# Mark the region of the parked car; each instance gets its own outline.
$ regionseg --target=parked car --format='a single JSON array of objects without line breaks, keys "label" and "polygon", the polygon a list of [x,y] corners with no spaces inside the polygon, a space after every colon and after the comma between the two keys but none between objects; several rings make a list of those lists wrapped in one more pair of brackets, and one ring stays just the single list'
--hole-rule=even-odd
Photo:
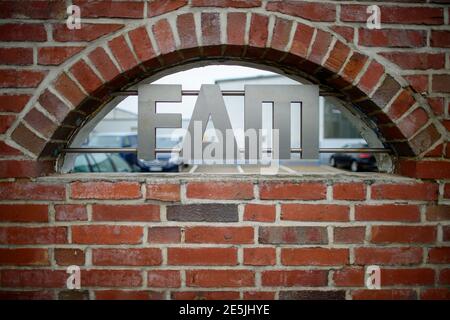
[{"label": "parked car", "polygon": [[[156,159],[152,161],[145,161],[138,159],[137,154],[133,152],[122,152],[117,154],[126,161],[135,172],[179,172],[184,164],[180,158],[169,153],[156,155]],[[87,147],[94,148],[137,148],[137,133],[101,133],[93,136],[87,144]],[[170,140],[168,137],[157,137],[157,148],[174,148],[179,142]]]},{"label": "parked car", "polygon": [[109,154],[101,153],[97,154],[93,153],[94,154],[82,154],[76,157],[74,164],[73,172],[132,172],[133,170],[126,161],[116,154]]},{"label": "parked car", "polygon": [[[331,167],[336,167],[349,168],[352,172],[363,171],[371,171],[377,169],[376,160],[373,154],[367,153],[334,153],[330,158],[329,162]],[[368,148],[368,144],[359,143],[361,144],[348,144],[343,146],[343,148]]]}]

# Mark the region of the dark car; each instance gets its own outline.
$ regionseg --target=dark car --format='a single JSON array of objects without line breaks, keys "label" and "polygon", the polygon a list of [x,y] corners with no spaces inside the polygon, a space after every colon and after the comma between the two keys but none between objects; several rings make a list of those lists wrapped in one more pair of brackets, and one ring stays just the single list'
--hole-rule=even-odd
[{"label": "dark car", "polygon": [[126,161],[116,154],[107,154],[102,153],[98,154],[82,154],[76,157],[74,164],[73,172],[132,172],[133,170]]},{"label": "dark car", "polygon": [[[169,153],[165,154],[157,154],[155,160],[151,161],[143,161],[138,158],[136,153],[132,152],[122,152],[117,154],[126,161],[135,172],[180,172],[183,164],[180,158]],[[133,133],[104,133],[93,136],[87,144],[87,147],[94,148],[137,148],[137,134]],[[176,146],[177,142],[163,137],[157,137],[157,147],[162,148],[172,148]]]},{"label": "dark car", "polygon": [[[330,158],[329,162],[332,167],[336,167],[349,168],[352,172],[363,171],[372,171],[377,169],[376,160],[373,154],[367,153],[334,153]],[[359,143],[361,144],[352,144],[344,145],[343,149],[344,148],[368,148],[368,144]]]}]

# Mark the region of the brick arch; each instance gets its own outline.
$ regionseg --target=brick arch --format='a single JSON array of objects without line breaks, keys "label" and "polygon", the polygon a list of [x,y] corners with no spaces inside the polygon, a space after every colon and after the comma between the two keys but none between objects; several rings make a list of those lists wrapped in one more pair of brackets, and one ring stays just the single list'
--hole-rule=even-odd
[{"label": "brick arch", "polygon": [[[277,16],[259,13],[233,12],[206,12],[199,14],[200,20],[197,24],[192,11],[179,14],[175,12],[135,28],[117,32],[80,53],[55,76],[37,99],[37,103],[55,118],[51,120],[34,106],[29,109],[11,134],[11,139],[41,160],[36,170],[53,171],[49,166],[61,147],[65,146],[80,125],[99,110],[111,97],[112,92],[124,89],[145,78],[178,65],[204,60],[249,62],[273,67],[292,75],[299,75],[340,95],[374,122],[383,140],[390,145],[398,156],[407,160],[396,163],[405,165],[407,175],[415,164],[408,159],[416,159],[434,147],[442,137],[423,101],[417,101],[414,89],[400,83],[401,79],[390,74],[382,58],[370,56],[348,44],[343,33],[320,27],[291,16]],[[40,138],[27,127],[32,127],[41,134]],[[408,117],[399,118],[408,111]]]}]

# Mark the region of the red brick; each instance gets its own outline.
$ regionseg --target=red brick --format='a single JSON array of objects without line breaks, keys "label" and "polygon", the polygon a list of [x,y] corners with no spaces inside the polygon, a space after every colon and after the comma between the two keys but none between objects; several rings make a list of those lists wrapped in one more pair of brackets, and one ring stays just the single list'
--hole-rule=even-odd
[{"label": "red brick", "polygon": [[6,132],[11,126],[14,122],[16,118],[16,116],[14,115],[0,115],[0,134],[2,134]]},{"label": "red brick", "polygon": [[[187,13],[181,15],[177,17],[177,28],[180,40],[180,47],[183,49],[191,48],[188,55],[194,56],[200,52],[197,48],[198,46],[197,37],[195,29],[195,25],[194,16],[192,13]],[[183,53],[184,57],[187,54]]]},{"label": "red brick", "polygon": [[428,206],[426,212],[426,217],[428,221],[443,221],[450,220],[450,206],[448,205],[431,205],[433,206]]},{"label": "red brick", "polygon": [[[381,12],[380,18],[381,23],[398,24],[410,24],[433,25],[438,25],[443,24],[443,12],[442,8],[420,7],[380,6]],[[343,5],[341,8],[341,21],[348,22],[366,22],[370,15],[366,10],[368,6],[362,5]]]},{"label": "red brick", "polygon": [[437,200],[438,194],[438,185],[434,183],[418,183],[416,184],[374,184],[372,187],[372,199],[399,200],[421,200],[428,201]]},{"label": "red brick", "polygon": [[374,30],[365,29],[359,28],[359,45],[371,47],[394,47],[415,48],[422,47],[426,45],[426,35],[425,31],[421,30],[386,29]]},{"label": "red brick", "polygon": [[147,272],[148,287],[169,288],[179,288],[181,285],[181,281],[180,272],[176,270],[153,270]]},{"label": "red brick", "polygon": [[380,64],[374,60],[369,64],[369,65],[363,76],[361,77],[359,81],[358,86],[361,90],[367,94],[369,94],[374,88],[379,81],[381,77],[384,73],[384,67]]},{"label": "red brick", "polygon": [[138,205],[106,205],[96,204],[92,206],[92,220],[95,221],[160,221],[160,209],[159,205],[148,204]]},{"label": "red brick", "polygon": [[[227,14],[227,44],[234,46],[240,46],[244,45],[245,39],[246,17],[246,13],[236,12],[231,12]],[[241,52],[239,49],[239,55]]]},{"label": "red brick", "polygon": [[443,69],[445,66],[445,55],[439,53],[435,54],[425,53],[403,52],[386,52],[380,54],[403,69],[425,70],[432,69]]},{"label": "red brick", "polygon": [[178,227],[150,227],[148,230],[148,242],[151,243],[180,243],[181,241],[181,229]]},{"label": "red brick", "polygon": [[1,292],[0,290],[0,299],[5,300],[51,300],[55,299],[54,296],[54,292],[52,291],[28,291],[30,290],[24,291],[6,291],[2,290]]},{"label": "red brick", "polygon": [[156,248],[128,248],[124,249],[93,249],[92,254],[92,262],[94,265],[105,266],[154,266],[161,265],[162,261],[162,257],[161,250]]},{"label": "red brick", "polygon": [[274,182],[265,182],[260,185],[260,198],[264,200],[321,200],[326,198],[326,185],[323,183],[308,182],[304,183],[275,182]]},{"label": "red brick", "polygon": [[352,83],[357,77],[363,69],[368,59],[368,57],[359,53],[353,51],[352,55],[348,61],[345,65],[341,72],[344,79]]},{"label": "red brick", "polygon": [[202,43],[203,46],[209,46],[220,45],[221,41],[220,37],[220,17],[219,13],[202,13],[201,16]]},{"label": "red brick", "polygon": [[415,91],[419,93],[423,93],[428,91],[428,87],[429,81],[428,82],[429,76],[427,75],[411,75],[409,76],[405,76],[405,78],[410,84]]},{"label": "red brick", "polygon": [[69,70],[71,73],[84,89],[84,90],[90,94],[94,93],[98,89],[103,85],[103,82],[83,60],[80,60],[72,66]]},{"label": "red brick", "polygon": [[274,227],[260,227],[259,230],[258,241],[262,244],[324,244],[328,243],[327,233],[325,227],[305,226],[295,226],[287,227],[278,226]]},{"label": "red brick", "polygon": [[0,265],[15,265],[19,266],[42,265],[48,265],[50,264],[49,260],[48,249],[42,249],[20,248],[14,249],[0,248]]},{"label": "red brick", "polygon": [[98,18],[102,17],[119,18],[143,18],[144,7],[144,3],[140,2],[120,1],[116,2],[106,1],[95,1],[95,2],[87,0],[76,0],[72,3],[79,6],[81,10],[82,17],[87,18]]},{"label": "red brick", "polygon": [[192,6],[195,7],[212,7],[227,8],[231,7],[234,8],[247,8],[260,7],[261,5],[261,0],[193,0],[192,2]]},{"label": "red brick", "polygon": [[340,41],[337,41],[334,46],[329,55],[329,56],[325,62],[324,65],[326,67],[330,70],[337,72],[341,69],[350,53],[350,48],[346,45]]},{"label": "red brick", "polygon": [[227,200],[247,200],[253,198],[253,184],[245,182],[191,182],[186,184],[186,194],[188,198],[206,199]]},{"label": "red brick", "polygon": [[22,19],[26,18],[37,19],[61,19],[65,17],[66,7],[64,2],[56,1],[27,0],[25,4],[24,1],[19,2],[14,0],[12,1],[7,1],[3,0],[0,4],[0,18],[9,18]]},{"label": "red brick", "polygon": [[449,285],[450,283],[450,269],[442,269],[439,276],[439,282],[440,284]]},{"label": "red brick", "polygon": [[38,100],[41,106],[59,121],[63,122],[66,117],[69,113],[70,112],[70,108],[63,102],[57,97],[47,89],[41,95]]},{"label": "red brick", "polygon": [[71,30],[67,28],[66,24],[53,24],[53,37],[55,41],[62,42],[92,41],[108,34],[117,31],[125,26],[122,24],[96,24],[82,23],[80,29],[75,29]]},{"label": "red brick", "polygon": [[37,155],[41,153],[44,148],[46,144],[45,140],[37,136],[34,132],[29,129],[21,122],[14,130],[11,135],[12,139],[17,143],[28,150]]},{"label": "red brick", "polygon": [[124,36],[120,36],[108,41],[108,45],[112,53],[116,59],[123,71],[127,71],[137,66],[137,62],[130,48],[126,42]]},{"label": "red brick", "polygon": [[0,271],[0,283],[2,287],[24,287],[47,288],[61,288],[65,287],[66,282],[67,278],[67,273],[63,270],[11,270],[5,269]]},{"label": "red brick", "polygon": [[398,221],[411,222],[420,221],[420,210],[419,206],[413,205],[401,205],[388,204],[384,205],[357,205],[355,208],[355,220],[362,221]]},{"label": "red brick", "polygon": [[44,24],[24,23],[7,23],[0,25],[0,41],[29,41],[40,42],[47,41],[47,34],[45,29]]},{"label": "red brick", "polygon": [[88,56],[102,76],[106,81],[110,81],[116,77],[119,73],[119,71],[108,55],[103,48],[97,48],[88,55]]},{"label": "red brick", "polygon": [[86,221],[87,219],[87,210],[85,206],[84,205],[72,204],[63,204],[59,205],[55,205],[55,219],[58,221]]},{"label": "red brick", "polygon": [[353,42],[354,36],[354,28],[350,27],[342,26],[335,26],[331,27],[332,30],[343,37],[349,42]]},{"label": "red brick", "polygon": [[65,200],[65,185],[46,184],[27,182],[0,182],[0,199],[5,200],[47,200],[45,201],[54,200]]},{"label": "red brick", "polygon": [[366,188],[365,184],[361,183],[338,183],[333,185],[333,198],[336,200],[365,200],[366,196]]},{"label": "red brick", "polygon": [[142,291],[128,290],[124,291],[120,290],[103,290],[99,291],[95,291],[95,298],[98,300],[163,300],[163,292],[147,291]]},{"label": "red brick", "polygon": [[269,222],[274,222],[275,220],[276,210],[275,205],[252,204],[247,204],[245,205],[244,214],[244,220],[246,221]]},{"label": "red brick", "polygon": [[305,58],[308,52],[314,33],[314,28],[300,23],[298,23],[297,28],[295,32],[293,42],[290,51],[292,54],[297,55],[303,58]]},{"label": "red brick", "polygon": [[430,289],[425,289],[421,292],[420,297],[421,300],[450,300],[450,290],[447,288],[428,288]]},{"label": "red brick", "polygon": [[237,264],[237,248],[168,248],[168,264],[171,265],[235,265]]},{"label": "red brick", "polygon": [[171,299],[180,300],[236,300],[240,299],[240,293],[236,291],[184,291],[180,292],[171,292]]},{"label": "red brick", "polygon": [[257,14],[252,14],[251,19],[249,34],[249,45],[256,47],[265,47],[268,37],[268,29],[269,17]]},{"label": "red brick", "polygon": [[450,247],[438,247],[436,248],[430,248],[428,252],[428,262],[430,263],[445,264],[449,264],[450,262]]},{"label": "red brick", "polygon": [[155,0],[148,3],[148,12],[147,16],[150,17],[158,16],[159,15],[176,10],[186,5],[187,5],[188,1],[186,0]]},{"label": "red brick", "polygon": [[50,138],[58,127],[58,125],[49,118],[35,108],[33,108],[25,115],[24,119],[31,127],[40,133],[46,138]]},{"label": "red brick", "polygon": [[39,205],[17,204],[2,204],[0,207],[0,212],[2,213],[0,216],[0,221],[7,222],[48,222],[48,205]]},{"label": "red brick", "polygon": [[249,244],[253,243],[254,239],[254,231],[252,227],[202,227],[187,227],[185,230],[185,243],[213,243],[236,244]]},{"label": "red brick", "polygon": [[0,160],[0,177],[5,178],[26,178],[43,176],[54,173],[54,168],[52,162],[47,160],[45,161],[21,160]]},{"label": "red brick", "polygon": [[244,265],[262,266],[271,265],[275,265],[276,261],[276,253],[275,248],[244,248]]},{"label": "red brick", "polygon": [[322,3],[318,4],[318,3],[301,2],[289,0],[284,1],[270,1],[267,5],[266,10],[271,11],[275,11],[289,15],[300,17],[312,21],[331,22],[335,21],[336,17],[336,9],[334,4]]},{"label": "red brick", "polygon": [[333,273],[333,279],[335,286],[342,287],[352,287],[363,286],[364,282],[364,269],[359,267],[346,267],[341,269],[337,270]]},{"label": "red brick", "polygon": [[166,54],[175,51],[175,43],[170,25],[167,20],[163,19],[155,23],[152,28],[157,44],[160,50],[161,54]]},{"label": "red brick", "polygon": [[422,260],[423,253],[422,248],[412,247],[403,247],[399,248],[355,248],[355,264],[368,265],[372,264],[381,265],[413,264],[420,264]]},{"label": "red brick", "polygon": [[123,181],[119,182],[75,182],[71,184],[71,197],[74,199],[136,199],[141,197],[140,184],[136,182],[126,182]]},{"label": "red brick", "polygon": [[433,92],[444,93],[450,93],[450,75],[446,74],[441,74],[439,75],[433,75],[432,80],[432,90]]},{"label": "red brick", "polygon": [[10,65],[28,65],[33,64],[33,48],[0,48],[0,60],[1,64]]},{"label": "red brick", "polygon": [[292,22],[288,20],[277,18],[275,24],[272,37],[271,44],[271,48],[282,51],[285,51],[287,45],[289,41],[290,35],[292,28]]},{"label": "red brick", "polygon": [[140,287],[143,283],[141,274],[141,270],[82,270],[81,286],[94,287]]},{"label": "red brick", "polygon": [[431,33],[431,46],[434,47],[450,48],[450,32],[445,30],[432,30]]},{"label": "red brick", "polygon": [[42,47],[38,48],[38,64],[43,65],[59,65],[79,52],[84,49],[84,47],[76,46],[66,47],[54,46],[52,47]]},{"label": "red brick", "polygon": [[398,127],[405,137],[410,137],[414,135],[418,131],[427,123],[429,119],[428,115],[425,110],[419,107],[417,108],[408,115],[399,121]]},{"label": "red brick", "polygon": [[328,281],[327,277],[329,273],[325,270],[293,270],[289,271],[263,271],[261,276],[262,282],[262,286],[279,287],[291,287],[295,286],[310,287],[326,286]]},{"label": "red brick", "polygon": [[58,265],[63,266],[76,265],[81,266],[85,264],[85,253],[83,250],[79,249],[59,248],[55,248],[54,250],[54,254],[55,260]]},{"label": "red brick", "polygon": [[0,86],[4,88],[34,88],[38,87],[46,75],[46,72],[42,71],[24,70],[13,70],[9,69],[7,70],[0,70]]},{"label": "red brick", "polygon": [[365,227],[335,227],[334,230],[334,242],[343,244],[344,243],[363,243],[365,238]]},{"label": "red brick", "polygon": [[180,201],[180,184],[147,184],[146,189],[147,187],[146,198],[148,199],[164,201]]},{"label": "red brick", "polygon": [[72,242],[82,244],[135,244],[142,243],[143,229],[142,227],[134,226],[119,226],[97,225],[91,225],[89,226],[72,226]]},{"label": "red brick", "polygon": [[281,204],[281,220],[302,221],[349,221],[349,207],[345,205],[321,204]]},{"label": "red brick", "polygon": [[432,243],[436,241],[436,228],[433,226],[372,226],[372,237],[371,242],[376,243]]},{"label": "red brick", "polygon": [[16,245],[25,244],[62,244],[67,243],[67,228],[65,227],[0,227],[0,244],[12,244]]},{"label": "red brick", "polygon": [[186,286],[191,287],[245,287],[254,286],[255,278],[254,272],[249,270],[187,270],[186,273]]},{"label": "red brick", "polygon": [[30,99],[30,96],[25,94],[2,94],[4,95],[0,95],[0,111],[3,112],[13,112],[17,113],[21,112]]},{"label": "red brick", "polygon": [[68,74],[62,73],[56,80],[54,84],[56,90],[70,102],[74,106],[78,106],[87,96],[82,92],[80,87],[71,79],[66,75]]},{"label": "red brick", "polygon": [[386,286],[407,285],[434,285],[435,272],[433,269],[425,268],[418,268],[416,269],[381,269],[381,273],[382,285]]},{"label": "red brick", "polygon": [[319,266],[338,265],[347,264],[349,259],[349,254],[348,249],[338,249],[316,248],[297,248],[293,249],[282,249],[281,254],[281,261],[283,265],[310,265]]},{"label": "red brick", "polygon": [[137,57],[141,62],[147,62],[151,59],[156,57],[156,54],[150,41],[148,33],[146,28],[143,26],[133,30],[128,33],[132,46]]},{"label": "red brick", "polygon": [[261,291],[246,291],[248,292],[244,292],[243,299],[246,300],[275,300],[275,292]]},{"label": "red brick", "polygon": [[443,241],[447,242],[450,241],[450,226],[443,226]]},{"label": "red brick", "polygon": [[321,30],[317,30],[315,39],[312,45],[311,50],[307,59],[318,64],[321,64],[323,59],[327,53],[331,44],[332,40],[332,36],[327,32]]},{"label": "red brick", "polygon": [[16,149],[2,141],[0,141],[0,156],[14,156],[21,155],[22,153],[20,150]]},{"label": "red brick", "polygon": [[[395,120],[399,118],[414,105],[415,101],[414,97],[412,95],[409,91],[403,90],[402,91],[399,96],[395,99],[389,108],[387,115],[393,120]],[[424,109],[419,109],[422,110]]]},{"label": "red brick", "polygon": [[357,290],[352,292],[352,298],[355,300],[413,300],[417,298],[415,290],[409,289],[382,289],[380,290]]}]

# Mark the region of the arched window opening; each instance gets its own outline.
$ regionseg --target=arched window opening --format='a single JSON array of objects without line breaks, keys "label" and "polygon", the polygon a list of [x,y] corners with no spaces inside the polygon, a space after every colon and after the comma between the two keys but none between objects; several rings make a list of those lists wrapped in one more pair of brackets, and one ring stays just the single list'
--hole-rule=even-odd
[{"label": "arched window opening", "polygon": [[[188,164],[178,153],[157,152],[155,161],[144,161],[138,157],[135,150],[138,144],[138,97],[134,95],[118,95],[113,98],[81,128],[72,140],[69,149],[85,148],[94,151],[77,150],[65,153],[61,167],[62,172],[119,172],[188,173],[228,173],[243,174],[256,172],[254,166],[237,163],[220,165],[200,165]],[[310,167],[301,162],[301,149],[301,115],[301,103],[291,103],[291,160],[282,162],[278,173],[297,174],[304,172],[336,173],[349,171],[376,171],[389,172],[392,168],[392,161],[383,144],[368,120],[356,109],[346,104],[337,97],[321,92],[319,103],[319,137],[320,157],[318,166]],[[214,84],[219,86],[222,91],[243,91],[245,85],[272,85],[309,84],[305,79],[295,79],[270,71],[235,65],[208,65],[170,73],[153,77],[140,83],[165,84],[181,84],[184,91],[200,90],[202,84]],[[182,118],[182,129],[164,128],[156,129],[156,150],[180,149],[192,116],[197,96],[182,96],[182,103],[163,102],[156,105],[156,113],[180,113]],[[240,96],[223,96],[223,98],[233,131],[244,130],[244,98]],[[269,151],[272,147],[273,109],[270,103],[262,103],[262,112],[263,144]],[[205,143],[215,142],[218,138],[214,129],[214,120],[210,119],[203,137]],[[242,153],[245,147],[245,138],[236,134],[237,149]],[[132,86],[129,91],[136,90],[136,86]],[[350,149],[348,152],[338,149]],[[267,157],[272,157],[268,151]]]}]

